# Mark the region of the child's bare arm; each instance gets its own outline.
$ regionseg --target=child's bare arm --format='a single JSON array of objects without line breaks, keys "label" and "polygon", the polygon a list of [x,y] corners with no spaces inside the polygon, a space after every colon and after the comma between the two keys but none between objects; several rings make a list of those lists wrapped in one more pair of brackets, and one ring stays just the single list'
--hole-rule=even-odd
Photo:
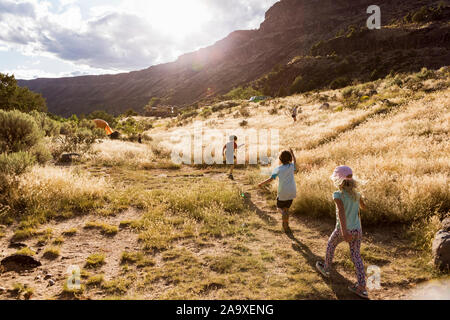
[{"label": "child's bare arm", "polygon": [[290,148],[290,152],[292,156],[294,165],[295,167],[295,173],[298,173],[299,169],[298,171],[298,168],[295,155],[292,149],[293,148]]},{"label": "child's bare arm", "polygon": [[274,179],[272,178],[270,178],[258,184],[258,187],[261,187],[272,182]]}]

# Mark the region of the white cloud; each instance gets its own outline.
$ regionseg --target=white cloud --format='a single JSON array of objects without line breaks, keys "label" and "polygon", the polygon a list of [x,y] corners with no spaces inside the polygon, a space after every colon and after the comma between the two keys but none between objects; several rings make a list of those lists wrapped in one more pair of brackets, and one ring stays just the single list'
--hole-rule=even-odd
[{"label": "white cloud", "polygon": [[[191,51],[211,44],[237,29],[246,29],[257,28],[264,18],[264,12],[277,0],[154,0],[150,1],[138,0],[118,0],[116,4],[100,0],[93,1],[91,6],[83,7],[73,0],[53,0],[53,2],[37,0],[0,0],[0,48],[6,48],[28,55],[51,56],[95,69],[116,72],[120,70],[134,70],[148,67],[155,64],[174,60],[179,54]],[[35,71],[31,68],[26,78]]]}]

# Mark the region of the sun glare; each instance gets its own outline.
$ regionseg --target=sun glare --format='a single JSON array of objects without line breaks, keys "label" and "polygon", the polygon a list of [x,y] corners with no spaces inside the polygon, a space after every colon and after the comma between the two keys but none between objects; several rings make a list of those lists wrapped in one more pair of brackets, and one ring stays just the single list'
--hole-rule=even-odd
[{"label": "sun glare", "polygon": [[208,19],[208,8],[197,0],[188,1],[166,0],[164,1],[149,1],[145,3],[140,2],[138,5],[139,14],[144,16],[151,21],[149,21],[151,25],[163,33],[176,37],[183,37],[200,30],[202,26]]}]

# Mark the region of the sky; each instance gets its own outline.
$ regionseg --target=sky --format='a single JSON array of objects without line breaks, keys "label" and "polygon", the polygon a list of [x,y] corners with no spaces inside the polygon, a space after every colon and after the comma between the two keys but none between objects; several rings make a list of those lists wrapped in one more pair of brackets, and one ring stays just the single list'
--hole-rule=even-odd
[{"label": "sky", "polygon": [[236,30],[256,29],[264,19],[264,13],[278,0],[78,0],[0,0],[0,73],[14,74],[17,79],[75,76],[89,74],[110,74],[143,69],[153,65],[173,61],[182,54],[211,45]]}]

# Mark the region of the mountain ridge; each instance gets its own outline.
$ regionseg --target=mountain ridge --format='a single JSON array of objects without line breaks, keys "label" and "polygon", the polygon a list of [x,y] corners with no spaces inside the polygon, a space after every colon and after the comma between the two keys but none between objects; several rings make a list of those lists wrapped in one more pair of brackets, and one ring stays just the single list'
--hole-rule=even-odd
[{"label": "mountain ridge", "polygon": [[[46,98],[50,112],[65,116],[73,114],[89,113],[95,110],[105,110],[116,115],[130,108],[140,112],[152,97],[162,98],[168,104],[181,107],[191,105],[202,100],[219,96],[226,93],[235,87],[251,83],[269,74],[276,65],[285,65],[295,57],[309,54],[311,48],[316,42],[329,40],[340,30],[345,29],[350,25],[364,27],[367,17],[366,8],[373,3],[367,0],[347,1],[324,0],[319,2],[315,0],[281,0],[273,5],[265,14],[265,19],[257,30],[237,30],[212,45],[180,56],[176,61],[153,66],[142,70],[113,75],[86,76],[69,78],[20,80],[18,84],[40,93]],[[417,10],[423,5],[438,3],[438,1],[417,1],[416,2],[383,0],[378,2],[382,10],[383,25],[394,18],[401,18],[412,10]],[[277,88],[271,88],[270,93],[277,95]],[[286,84],[275,82],[274,86],[286,86]]]}]

